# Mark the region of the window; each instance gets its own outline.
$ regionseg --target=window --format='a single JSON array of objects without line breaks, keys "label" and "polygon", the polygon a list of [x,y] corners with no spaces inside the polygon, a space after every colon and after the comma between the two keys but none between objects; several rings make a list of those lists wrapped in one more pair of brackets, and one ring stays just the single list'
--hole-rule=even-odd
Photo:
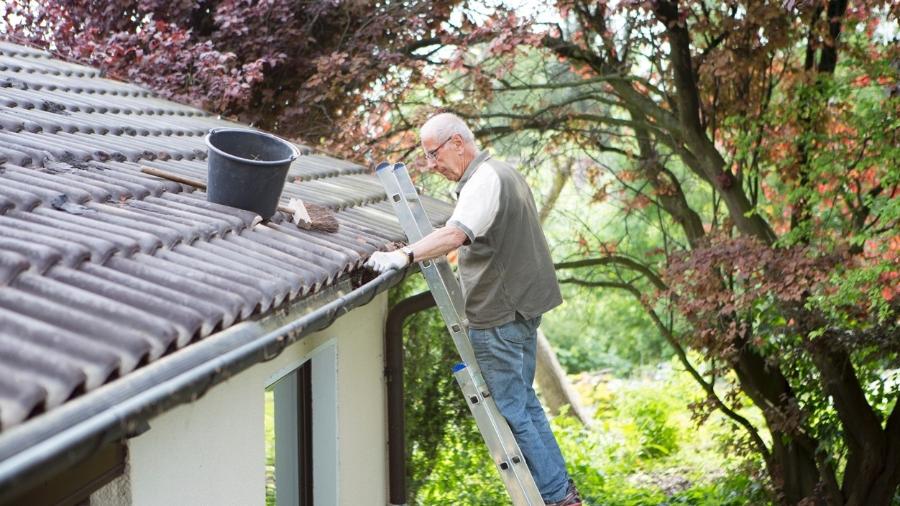
[{"label": "window", "polygon": [[266,506],[313,506],[313,422],[312,361],[308,360],[301,366],[272,383],[266,390],[265,414],[266,440]]}]

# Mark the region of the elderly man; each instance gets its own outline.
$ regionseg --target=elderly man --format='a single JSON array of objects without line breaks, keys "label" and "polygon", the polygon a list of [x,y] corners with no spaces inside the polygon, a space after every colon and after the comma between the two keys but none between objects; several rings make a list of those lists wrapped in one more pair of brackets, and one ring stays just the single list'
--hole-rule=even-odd
[{"label": "elderly man", "polygon": [[536,333],[542,314],[561,304],[562,300],[546,240],[541,229],[533,197],[525,179],[511,166],[476,148],[472,131],[454,114],[442,113],[432,117],[421,128],[420,137],[429,168],[457,183],[458,202],[448,223],[417,242],[398,251],[374,253],[366,265],[381,272],[442,256],[460,247],[459,273],[463,290],[471,343],[488,387],[500,411],[507,420],[546,503],[561,506],[576,506],[582,504],[576,488],[568,476],[560,450],[533,387],[536,357]]}]

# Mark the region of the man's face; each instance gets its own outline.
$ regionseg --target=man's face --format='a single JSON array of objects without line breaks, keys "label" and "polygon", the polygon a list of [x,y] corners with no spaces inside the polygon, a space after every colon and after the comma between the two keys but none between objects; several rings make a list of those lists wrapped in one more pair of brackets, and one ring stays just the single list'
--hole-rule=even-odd
[{"label": "man's face", "polygon": [[461,166],[462,162],[461,154],[462,142],[459,135],[454,135],[449,138],[443,139],[432,137],[422,137],[422,147],[425,152],[425,159],[429,170],[434,171],[453,181],[458,181],[466,168]]}]

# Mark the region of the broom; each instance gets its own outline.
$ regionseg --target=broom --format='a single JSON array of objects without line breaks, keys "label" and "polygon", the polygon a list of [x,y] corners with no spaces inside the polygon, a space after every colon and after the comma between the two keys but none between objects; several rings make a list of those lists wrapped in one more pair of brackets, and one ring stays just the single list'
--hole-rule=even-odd
[{"label": "broom", "polygon": [[[288,214],[293,222],[300,228],[331,233],[338,232],[339,224],[332,211],[326,207],[310,203],[304,203],[300,199],[292,198],[287,206],[279,205],[277,210]],[[141,172],[204,190],[208,187],[205,182],[151,167],[141,166]]]}]

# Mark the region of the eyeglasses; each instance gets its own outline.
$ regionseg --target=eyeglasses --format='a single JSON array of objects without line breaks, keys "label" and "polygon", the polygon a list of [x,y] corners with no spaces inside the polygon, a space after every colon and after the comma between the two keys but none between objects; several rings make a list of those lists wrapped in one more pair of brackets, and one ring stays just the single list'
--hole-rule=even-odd
[{"label": "eyeglasses", "polygon": [[439,146],[434,149],[430,151],[426,151],[425,156],[426,159],[431,161],[435,160],[438,152],[447,142],[451,140],[452,136],[443,141]]}]

